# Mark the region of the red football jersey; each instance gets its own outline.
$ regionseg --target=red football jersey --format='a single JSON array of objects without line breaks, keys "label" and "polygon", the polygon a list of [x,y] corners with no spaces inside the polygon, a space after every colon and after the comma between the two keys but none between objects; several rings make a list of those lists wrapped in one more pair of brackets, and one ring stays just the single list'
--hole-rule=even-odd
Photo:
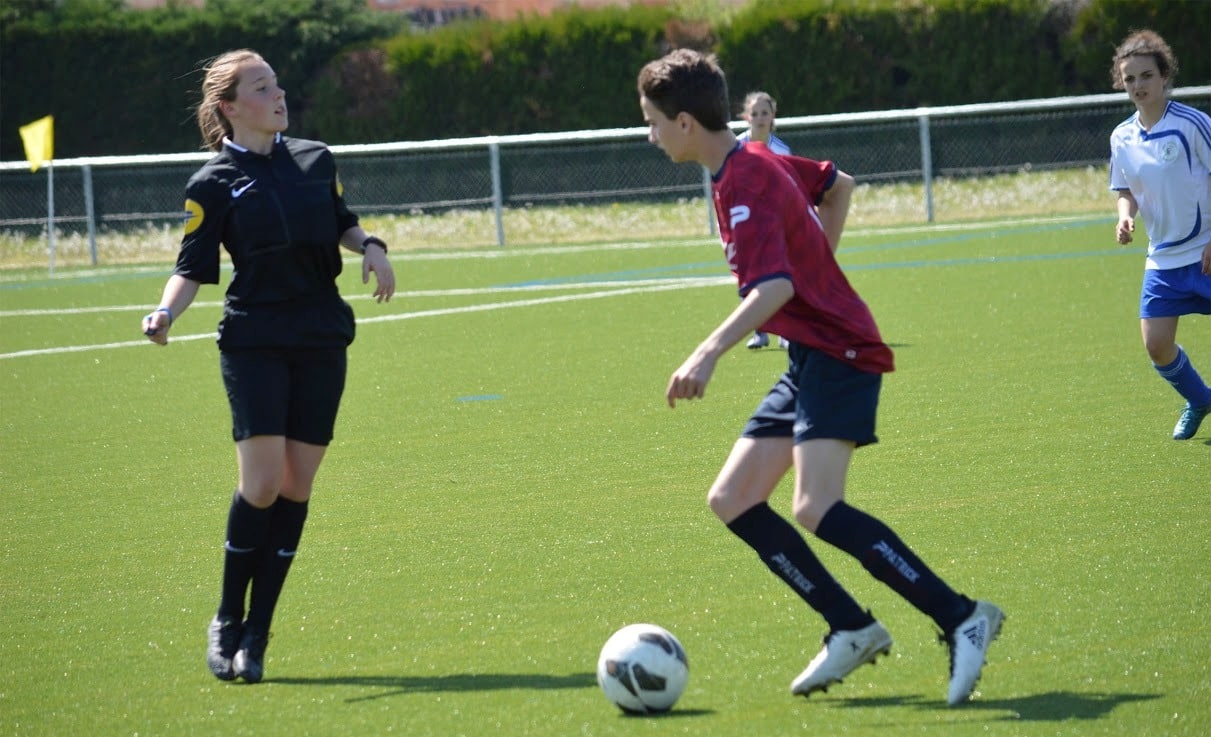
[{"label": "red football jersey", "polygon": [[795,294],[760,329],[814,348],[864,371],[882,373],[894,370],[893,351],[883,342],[870,309],[851,286],[836,261],[814,208],[837,177],[834,163],[774,154],[762,143],[746,143],[735,148],[713,180],[714,205],[727,261],[737,279],[742,297],[757,284],[775,278],[790,278]]}]

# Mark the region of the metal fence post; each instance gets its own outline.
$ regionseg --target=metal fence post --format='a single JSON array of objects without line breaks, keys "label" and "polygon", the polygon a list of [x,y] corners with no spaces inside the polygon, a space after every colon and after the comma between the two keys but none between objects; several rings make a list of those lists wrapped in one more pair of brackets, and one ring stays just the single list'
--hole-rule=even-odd
[{"label": "metal fence post", "polygon": [[500,156],[498,139],[492,137],[488,144],[490,158],[491,178],[494,209],[496,224],[498,246],[505,247],[505,237],[503,219],[503,195],[501,181]]},{"label": "metal fence post", "polygon": [[91,262],[94,266],[98,264],[98,255],[97,250],[93,182],[91,174],[91,165],[85,163],[82,167],[82,180],[85,203],[87,228],[90,250]]},{"label": "metal fence post", "polygon": [[923,114],[918,117],[924,195],[926,216],[929,223],[934,222],[934,207],[932,189],[932,161],[930,131],[930,119],[928,114]]}]

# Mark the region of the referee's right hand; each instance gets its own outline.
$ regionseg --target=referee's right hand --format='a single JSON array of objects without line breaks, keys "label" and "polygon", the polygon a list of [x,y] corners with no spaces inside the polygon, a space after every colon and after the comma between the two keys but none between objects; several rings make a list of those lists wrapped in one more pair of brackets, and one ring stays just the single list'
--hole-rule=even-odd
[{"label": "referee's right hand", "polygon": [[171,324],[171,320],[165,312],[161,311],[154,311],[143,317],[142,324],[143,334],[152,342],[161,345],[166,345],[168,341],[168,334]]}]

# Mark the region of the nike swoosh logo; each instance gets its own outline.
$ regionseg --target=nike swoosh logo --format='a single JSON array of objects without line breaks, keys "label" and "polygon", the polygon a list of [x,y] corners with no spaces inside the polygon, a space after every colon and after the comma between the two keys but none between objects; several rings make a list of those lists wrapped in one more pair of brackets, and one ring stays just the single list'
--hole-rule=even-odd
[{"label": "nike swoosh logo", "polygon": [[255,178],[242,187],[238,188],[231,188],[231,195],[233,199],[239,198],[242,194],[250,188],[256,181]]},{"label": "nike swoosh logo", "polygon": [[234,546],[227,540],[224,545],[226,551],[231,553],[242,554],[254,552],[256,549],[255,547],[247,548],[238,548]]},{"label": "nike swoosh logo", "polygon": [[287,558],[294,557],[297,551],[288,551],[281,548],[276,551],[277,556]]}]

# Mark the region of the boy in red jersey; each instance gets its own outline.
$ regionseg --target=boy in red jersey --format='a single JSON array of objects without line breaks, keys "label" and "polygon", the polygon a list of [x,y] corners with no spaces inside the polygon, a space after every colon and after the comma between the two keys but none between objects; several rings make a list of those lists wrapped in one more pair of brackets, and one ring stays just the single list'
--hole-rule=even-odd
[{"label": "boy in red jersey", "polygon": [[638,92],[650,139],[675,162],[695,161],[712,171],[714,201],[727,261],[738,281],[742,303],[702,342],[669,379],[665,395],[671,408],[679,400],[702,398],[720,356],[758,328],[789,338],[789,367],[752,415],[707,495],[710,508],[730,530],[756,551],[764,563],[827,621],[830,628],[822,649],[791,685],[791,692],[807,696],[843,679],[858,667],[890,652],[891,636],[826,570],[797,530],[767,504],[774,488],[794,465],[794,520],[821,539],[853,556],[873,575],[938,623],[950,653],[949,704],[965,702],[978,681],[989,644],[999,633],[1004,613],[990,602],[972,600],[950,589],[884,523],[844,502],[845,477],[854,448],[877,441],[874,430],[881,376],[894,369],[892,351],[882,340],[870,310],[851,287],[833,256],[844,226],[854,180],[830,163],[774,154],[762,143],[740,144],[729,128],[726,78],[713,57],[682,48],[644,66],[638,77]]}]

